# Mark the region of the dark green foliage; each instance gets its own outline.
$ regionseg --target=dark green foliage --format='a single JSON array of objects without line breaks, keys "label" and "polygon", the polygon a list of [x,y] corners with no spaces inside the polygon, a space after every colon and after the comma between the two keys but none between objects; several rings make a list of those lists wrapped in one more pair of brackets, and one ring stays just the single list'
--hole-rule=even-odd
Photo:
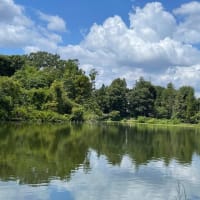
[{"label": "dark green foliage", "polygon": [[192,121],[192,117],[195,115],[196,111],[196,100],[194,94],[194,90],[192,87],[186,86],[184,86],[179,89],[177,94],[176,96],[174,108],[174,117],[181,119],[185,122],[190,122]]},{"label": "dark green foliage", "polygon": [[109,115],[108,115],[110,120],[115,121],[119,121],[121,119],[120,114],[120,113],[121,112],[117,111],[114,110],[110,112]]},{"label": "dark green foliage", "polygon": [[95,90],[95,81],[97,74],[98,76],[98,71],[95,70],[97,69],[91,69],[89,75],[92,85],[92,89]]},{"label": "dark green foliage", "polygon": [[102,87],[100,89],[96,90],[95,94],[96,98],[96,101],[100,108],[103,113],[109,113],[110,109],[109,100],[108,89],[109,88],[104,85],[102,85]]},{"label": "dark green foliage", "polygon": [[43,107],[43,105],[49,101],[51,97],[50,92],[49,90],[45,88],[42,88],[36,89],[35,88],[28,91],[29,92],[28,96],[30,97],[30,101],[32,105],[34,105],[37,110],[41,110]]},{"label": "dark green foliage", "polygon": [[156,98],[155,105],[156,113],[156,117],[161,118],[165,118],[170,119],[172,117],[173,113],[174,105],[175,101],[176,91],[172,83],[168,83],[166,90],[165,88],[160,88],[158,85],[156,88]]},{"label": "dark green foliage", "polygon": [[148,123],[154,123],[159,122],[155,118],[166,120],[182,121],[184,122],[199,123],[200,100],[195,98],[193,88],[188,86],[181,87],[178,91],[170,82],[167,87],[155,86],[150,82],[140,78],[132,89],[127,89],[126,80],[118,78],[113,80],[111,84],[107,86],[103,85],[100,89],[95,89],[95,80],[98,73],[95,69],[91,70],[88,76],[85,73],[79,66],[78,60],[62,60],[58,55],[45,52],[38,52],[20,56],[0,56],[0,120],[28,120],[55,121],[66,120],[81,121],[86,120],[95,121],[99,119],[106,120],[112,120],[116,121],[124,118],[127,119],[131,117],[138,118],[138,121],[148,121]]},{"label": "dark green foliage", "polygon": [[16,56],[18,55],[8,56],[0,55],[0,76],[12,76],[15,72],[16,71],[23,67],[24,63],[24,59],[23,56]]},{"label": "dark green foliage", "polygon": [[62,64],[61,59],[60,61],[60,56],[56,54],[52,54],[47,52],[45,52],[39,51],[41,52],[31,53],[28,55],[27,54],[25,58],[26,60],[26,64],[37,68],[37,69],[46,68],[50,68],[54,67],[55,68],[59,68],[60,66],[58,65]]},{"label": "dark green foliage", "polygon": [[120,78],[113,80],[113,81],[109,87],[108,87],[109,105],[109,110],[112,111],[119,111],[121,117],[125,117],[127,114],[127,100],[126,95],[127,91],[127,87],[125,79],[121,79]]},{"label": "dark green foliage", "polygon": [[[92,82],[90,82],[90,78],[78,67],[78,60],[61,60],[59,56],[45,52],[36,52],[38,53],[33,53],[23,56],[2,56],[0,59],[1,75],[13,75],[12,78],[0,77],[0,91],[1,95],[0,100],[0,118],[7,120],[36,120],[40,119],[43,121],[51,121],[55,119],[59,119],[72,113],[72,108],[80,107],[80,103],[82,104],[89,101],[91,97],[92,87]],[[75,111],[72,116],[77,119],[82,119],[83,114],[79,116],[79,118]],[[16,87],[20,92],[20,94],[16,94]],[[93,107],[96,105],[98,111],[98,105],[93,103]],[[92,77],[92,81],[94,81],[94,77]],[[66,117],[63,118],[65,121]]]},{"label": "dark green foliage", "polygon": [[30,67],[29,66],[22,68],[23,69],[17,71],[14,75],[13,77],[14,79],[19,81],[24,88],[28,90],[32,88],[42,88],[47,87],[49,86],[48,77],[44,75],[46,74],[42,72],[44,71],[41,71],[35,68],[36,67]]},{"label": "dark green foliage", "polygon": [[130,115],[135,117],[140,116],[153,116],[154,114],[154,103],[156,99],[156,90],[155,88],[150,82],[146,81],[142,78],[140,78],[133,89],[129,91],[128,98],[128,106],[130,114]]},{"label": "dark green foliage", "polygon": [[0,119],[2,119],[6,120],[10,118],[11,113],[14,108],[15,107],[19,105],[22,100],[20,97],[21,97],[21,92],[19,83],[17,81],[13,81],[11,78],[5,77],[1,77],[0,80]]},{"label": "dark green foliage", "polygon": [[54,81],[52,84],[50,89],[52,94],[52,100],[57,103],[57,109],[56,111],[61,114],[70,114],[72,109],[72,104],[70,100],[68,98],[65,90],[64,89],[63,82],[58,81]]},{"label": "dark green foliage", "polygon": [[73,121],[84,121],[83,116],[83,114],[84,112],[82,107],[75,107],[77,108],[73,108],[72,113],[70,120]]}]

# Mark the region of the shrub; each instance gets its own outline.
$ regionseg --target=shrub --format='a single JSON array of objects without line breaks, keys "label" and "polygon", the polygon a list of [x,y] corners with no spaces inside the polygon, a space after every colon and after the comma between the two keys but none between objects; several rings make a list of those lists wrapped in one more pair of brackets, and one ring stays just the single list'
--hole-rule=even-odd
[{"label": "shrub", "polygon": [[109,113],[109,116],[110,120],[115,121],[119,121],[120,119],[120,112],[118,111],[113,111]]},{"label": "shrub", "polygon": [[70,119],[72,121],[84,121],[83,116],[83,112],[84,114],[83,109],[82,107],[75,107],[72,109],[72,113]]},{"label": "shrub", "polygon": [[139,123],[146,123],[147,121],[147,117],[143,116],[139,116],[137,119]]}]

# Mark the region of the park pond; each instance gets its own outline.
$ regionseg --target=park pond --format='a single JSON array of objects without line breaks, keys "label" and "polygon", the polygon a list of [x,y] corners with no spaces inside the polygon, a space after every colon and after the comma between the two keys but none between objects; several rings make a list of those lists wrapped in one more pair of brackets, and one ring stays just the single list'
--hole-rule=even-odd
[{"label": "park pond", "polygon": [[160,126],[107,124],[84,124],[38,124],[34,125],[26,124],[1,124],[0,129],[0,200],[59,200],[63,199],[68,200],[101,200],[105,199],[110,200],[139,200],[188,199],[195,200],[200,199],[200,129],[195,128],[167,127]]}]

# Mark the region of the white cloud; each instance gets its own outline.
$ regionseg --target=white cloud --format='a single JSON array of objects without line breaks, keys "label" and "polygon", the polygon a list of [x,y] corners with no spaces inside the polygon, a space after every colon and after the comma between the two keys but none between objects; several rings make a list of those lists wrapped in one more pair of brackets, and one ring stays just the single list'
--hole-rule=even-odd
[{"label": "white cloud", "polygon": [[39,18],[45,22],[45,26],[40,24],[29,17],[25,15],[25,8],[14,3],[13,0],[2,0],[0,3],[0,47],[5,48],[10,47],[23,48],[26,53],[34,51],[42,50],[60,54],[62,58],[74,58],[79,59],[81,67],[88,72],[92,68],[96,68],[99,72],[97,79],[97,86],[103,83],[108,84],[115,78],[120,77],[126,77],[130,87],[141,75],[155,83],[166,85],[168,81],[172,81],[177,86],[189,84],[194,86],[196,90],[200,91],[198,83],[198,78],[199,72],[197,68],[200,64],[200,50],[194,46],[200,44],[200,3],[196,1],[183,4],[172,12],[166,11],[162,4],[158,2],[147,3],[143,8],[139,7],[134,8],[129,14],[129,18],[130,24],[126,24],[120,16],[109,17],[101,24],[94,23],[80,44],[63,46],[62,43],[62,36],[58,32],[66,31],[66,24],[64,20],[58,16],[49,15],[39,12]]},{"label": "white cloud", "polygon": [[193,1],[188,3],[183,4],[178,8],[174,10],[174,13],[180,15],[190,15],[199,14],[200,10],[200,3],[197,1]]},{"label": "white cloud", "polygon": [[188,43],[194,44],[196,43],[200,43],[200,23],[199,25],[200,17],[200,2],[192,1],[194,2],[186,3],[188,4],[184,4],[179,8],[174,10],[174,14],[181,18],[181,20],[174,35],[175,39],[181,41]]},{"label": "white cloud", "polygon": [[[130,28],[126,25],[119,15],[106,19],[102,25],[94,24],[85,38],[79,45],[73,46],[68,46],[59,48],[59,51],[62,56],[66,58],[79,58],[82,66],[90,66],[90,68],[100,68],[102,73],[98,77],[97,85],[103,82],[108,84],[113,78],[120,77],[126,77],[130,85],[141,76],[143,76],[148,79],[152,79],[154,83],[166,84],[169,79],[173,81],[176,85],[191,83],[191,79],[194,81],[193,77],[186,76],[184,80],[181,73],[177,72],[174,78],[175,74],[169,74],[169,67],[181,71],[182,69],[189,68],[193,70],[192,66],[200,64],[200,51],[192,46],[190,42],[188,43],[182,40],[181,37],[185,34],[178,35],[181,29],[181,24],[178,23],[172,13],[165,11],[161,3],[154,2],[156,3],[149,3],[143,8],[136,7],[133,12],[129,14],[130,22]],[[197,86],[196,81],[193,85]],[[183,81],[177,81],[178,79]]]},{"label": "white cloud", "polygon": [[[1,0],[0,3],[0,48],[22,48],[27,52],[39,50],[43,50],[53,52],[55,52],[58,46],[62,41],[62,37],[59,35],[41,26],[34,21],[30,18],[26,16],[25,12],[25,8],[16,4],[15,4],[13,0]],[[52,23],[47,24],[53,27]]]},{"label": "white cloud", "polygon": [[20,15],[23,9],[24,8],[15,4],[14,3],[12,0],[1,0],[0,5],[0,22],[3,21],[9,22],[13,20],[16,16]]},{"label": "white cloud", "polygon": [[[198,65],[186,66],[180,66],[172,67],[166,70],[166,71],[164,74],[160,75],[159,79],[156,80],[158,81],[154,81],[158,84],[160,84],[163,82],[168,83],[166,82],[171,82],[176,83],[176,86],[179,87],[187,85],[189,85],[195,88],[198,95],[199,97],[200,91],[199,85],[200,69],[200,64],[196,64]],[[153,75],[154,79],[156,79],[156,77],[157,76]]]},{"label": "white cloud", "polygon": [[39,17],[43,20],[47,22],[48,22],[47,27],[49,30],[54,31],[62,31],[60,32],[66,31],[66,24],[64,20],[60,17],[56,15],[57,16],[48,15],[41,12],[39,12]]},{"label": "white cloud", "polygon": [[147,3],[145,7],[144,8],[136,7],[134,13],[130,13],[129,18],[130,16],[130,28],[134,30],[140,38],[141,36],[142,40],[144,40],[150,42],[157,42],[162,39],[164,39],[167,37],[171,37],[176,27],[176,21],[172,14],[169,14],[171,13],[165,11],[161,3],[157,2],[153,2],[155,3]]}]

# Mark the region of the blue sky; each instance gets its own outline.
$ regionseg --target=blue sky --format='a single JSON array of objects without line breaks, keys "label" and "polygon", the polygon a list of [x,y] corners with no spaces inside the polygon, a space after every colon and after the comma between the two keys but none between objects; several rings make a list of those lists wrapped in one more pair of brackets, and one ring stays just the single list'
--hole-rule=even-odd
[{"label": "blue sky", "polygon": [[[58,0],[53,0],[49,1],[45,0],[15,0],[15,3],[24,6],[26,10],[27,15],[31,16],[33,19],[37,21],[35,14],[36,11],[39,10],[42,12],[52,15],[58,15],[64,19],[66,23],[68,31],[67,33],[63,34],[65,44],[76,44],[80,42],[83,38],[83,32],[88,32],[90,28],[94,23],[101,24],[108,18],[117,15],[121,16],[124,21],[127,25],[129,24],[128,13],[132,11],[132,6],[139,6],[143,7],[144,5],[150,1],[142,0]],[[183,3],[188,2],[188,0],[183,0],[171,1],[161,0],[162,4],[164,5],[166,9],[170,11],[179,6]]]},{"label": "blue sky", "polygon": [[157,84],[165,86],[168,82],[172,82],[177,88],[183,85],[190,85],[194,87],[198,96],[200,92],[199,80],[200,74],[200,50],[199,46],[200,42],[200,1],[188,1],[184,0],[174,1],[165,1],[125,0],[61,0],[0,0],[0,54],[21,54],[39,51],[46,51],[59,54],[64,59],[70,59],[77,58],[80,62],[80,67],[87,72],[94,68],[99,72],[97,79],[97,87],[103,83],[110,84],[113,79],[118,77],[125,78],[130,88],[140,76]]}]

